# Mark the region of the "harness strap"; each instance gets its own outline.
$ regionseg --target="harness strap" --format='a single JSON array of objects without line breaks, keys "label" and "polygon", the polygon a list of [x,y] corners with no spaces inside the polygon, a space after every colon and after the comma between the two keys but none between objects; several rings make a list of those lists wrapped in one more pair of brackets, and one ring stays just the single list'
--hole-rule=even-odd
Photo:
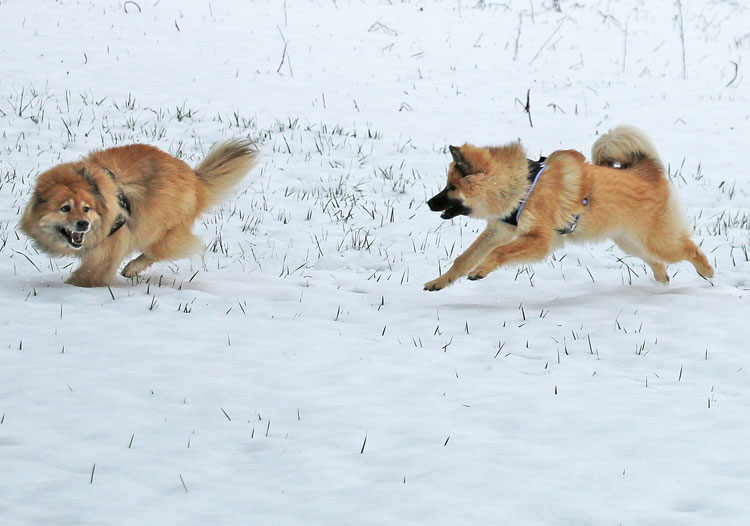
[{"label": "harness strap", "polygon": [[[532,189],[541,172],[546,166],[544,163],[547,157],[540,157],[539,161],[533,161],[527,158],[528,171],[526,177]],[[529,196],[532,190],[529,190],[519,206],[510,212],[503,218],[499,220],[511,226],[517,226],[520,212]]]},{"label": "harness strap", "polygon": [[131,214],[131,210],[130,203],[128,199],[122,190],[120,189],[118,193],[118,203],[122,209],[124,209],[128,214],[129,215]]},{"label": "harness strap", "polygon": [[540,164],[541,168],[537,173],[526,195],[523,199],[516,214],[516,224],[517,224],[524,207],[527,201],[535,187],[539,178],[546,168],[547,167],[545,163],[541,162]]},{"label": "harness strap", "polygon": [[112,226],[109,234],[108,237],[113,235],[116,232],[123,226],[124,226],[127,221],[127,220],[124,215],[120,214],[116,217],[116,218]]},{"label": "harness strap", "polygon": [[[120,187],[118,185],[118,192],[117,196],[119,205],[127,214],[118,214],[110,230],[108,237],[111,236],[126,224],[131,212],[131,208],[130,203],[127,197]],[[102,168],[104,172],[108,174],[113,181],[115,181],[115,174],[110,170],[106,168]]]},{"label": "harness strap", "polygon": [[[580,214],[573,214],[573,218],[566,227],[556,230],[557,234],[564,235],[572,233],[576,230],[578,223]],[[588,205],[588,198],[584,197],[582,200],[583,207]]]},{"label": "harness strap", "polygon": [[[546,157],[540,157],[539,161],[534,161],[528,160],[529,171],[527,177],[531,183],[530,187],[525,196],[522,200],[518,208],[505,217],[501,221],[512,226],[517,226],[522,212],[526,203],[531,195],[540,177],[547,167],[546,162]],[[572,219],[567,226],[556,230],[557,234],[564,235],[572,233],[576,230],[580,218],[580,214],[573,214]],[[582,202],[583,206],[588,206],[588,197],[583,197]]]}]

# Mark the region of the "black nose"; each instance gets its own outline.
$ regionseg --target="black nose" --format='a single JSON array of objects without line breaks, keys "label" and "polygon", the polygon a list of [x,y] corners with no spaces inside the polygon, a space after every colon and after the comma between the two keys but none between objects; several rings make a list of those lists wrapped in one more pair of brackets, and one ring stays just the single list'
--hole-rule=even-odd
[{"label": "black nose", "polygon": [[441,211],[447,208],[448,204],[447,191],[443,190],[431,198],[427,203],[431,211]]},{"label": "black nose", "polygon": [[84,231],[88,230],[89,225],[89,221],[84,220],[80,220],[76,222],[76,227],[78,231]]}]

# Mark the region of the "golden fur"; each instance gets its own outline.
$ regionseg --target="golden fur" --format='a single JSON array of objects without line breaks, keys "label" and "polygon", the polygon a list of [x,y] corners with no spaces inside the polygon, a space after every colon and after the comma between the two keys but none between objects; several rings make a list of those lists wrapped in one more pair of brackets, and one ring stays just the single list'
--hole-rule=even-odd
[{"label": "golden fur", "polygon": [[95,151],[80,161],[58,165],[40,175],[31,200],[26,208],[20,224],[21,230],[33,239],[37,248],[54,256],[73,256],[81,259],[81,265],[66,282],[74,285],[88,287],[109,285],[122,259],[135,251],[143,252],[124,267],[121,274],[130,279],[156,261],[186,257],[202,248],[202,241],[192,233],[193,222],[203,211],[220,202],[256,163],[257,151],[252,143],[246,140],[231,140],[216,145],[194,171],[182,161],[152,146],[138,144]]},{"label": "golden fur", "polygon": [[[643,259],[651,268],[657,281],[668,284],[666,264],[687,259],[705,279],[713,276],[713,270],[703,253],[690,238],[691,231],[674,196],[655,148],[645,134],[633,127],[619,126],[598,139],[592,147],[593,164],[587,162],[581,153],[573,150],[556,151],[547,158],[546,165],[523,208],[516,228],[501,221],[523,201],[531,185],[527,179],[528,167],[524,151],[518,142],[495,148],[480,148],[467,144],[459,148],[450,147],[455,161],[450,165],[447,187],[428,202],[432,210],[444,210],[444,219],[463,214],[487,220],[487,227],[473,244],[457,258],[448,272],[425,284],[425,290],[440,290],[463,276],[479,280],[502,265],[532,262],[542,259],[566,241],[577,243],[610,238],[626,253]],[[557,232],[572,223],[575,214],[579,217],[575,230],[563,236]]]}]

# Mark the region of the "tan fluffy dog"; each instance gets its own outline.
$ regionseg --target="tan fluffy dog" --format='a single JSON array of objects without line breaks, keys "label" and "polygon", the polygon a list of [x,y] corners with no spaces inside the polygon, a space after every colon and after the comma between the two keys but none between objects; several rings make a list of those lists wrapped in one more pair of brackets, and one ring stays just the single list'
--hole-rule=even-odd
[{"label": "tan fluffy dog", "polygon": [[257,151],[251,142],[244,140],[231,140],[216,145],[195,170],[182,161],[152,146],[139,144],[96,151],[80,161],[58,165],[40,175],[31,200],[27,206],[20,224],[22,231],[32,238],[38,248],[54,256],[73,256],[81,259],[81,265],[66,282],[83,287],[104,286],[111,282],[121,261],[134,251],[142,251],[141,255],[128,263],[121,272],[124,277],[133,277],[156,261],[186,257],[202,248],[202,241],[192,233],[193,223],[200,213],[221,201],[256,163]]},{"label": "tan fluffy dog", "polygon": [[461,214],[486,219],[487,227],[473,244],[458,257],[448,272],[424,285],[425,290],[440,290],[466,274],[472,280],[481,279],[500,266],[538,261],[567,241],[579,243],[610,238],[627,254],[642,258],[651,268],[657,281],[669,283],[665,264],[687,260],[706,278],[713,277],[713,270],[703,253],[690,238],[691,231],[672,192],[661,161],[649,139],[638,128],[619,126],[598,139],[592,147],[593,164],[587,163],[582,153],[572,150],[556,151],[543,162],[528,161],[519,142],[495,148],[480,148],[467,144],[459,148],[450,146],[454,160],[449,169],[447,187],[427,202],[433,211],[442,211],[444,220]]}]

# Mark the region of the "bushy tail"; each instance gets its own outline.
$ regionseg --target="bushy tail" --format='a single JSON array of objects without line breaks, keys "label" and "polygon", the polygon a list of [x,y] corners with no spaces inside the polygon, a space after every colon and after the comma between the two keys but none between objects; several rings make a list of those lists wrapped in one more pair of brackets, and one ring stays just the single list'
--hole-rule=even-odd
[{"label": "bushy tail", "polygon": [[253,142],[245,139],[231,139],[217,144],[213,146],[203,161],[195,168],[195,172],[205,185],[206,191],[206,207],[210,207],[223,201],[230,193],[234,186],[240,182],[257,163],[258,151]]},{"label": "bushy tail", "polygon": [[619,125],[596,140],[592,147],[592,160],[594,164],[602,166],[618,166],[622,168],[629,168],[647,159],[653,161],[663,172],[663,164],[653,144],[644,132],[634,127],[625,125]]}]

